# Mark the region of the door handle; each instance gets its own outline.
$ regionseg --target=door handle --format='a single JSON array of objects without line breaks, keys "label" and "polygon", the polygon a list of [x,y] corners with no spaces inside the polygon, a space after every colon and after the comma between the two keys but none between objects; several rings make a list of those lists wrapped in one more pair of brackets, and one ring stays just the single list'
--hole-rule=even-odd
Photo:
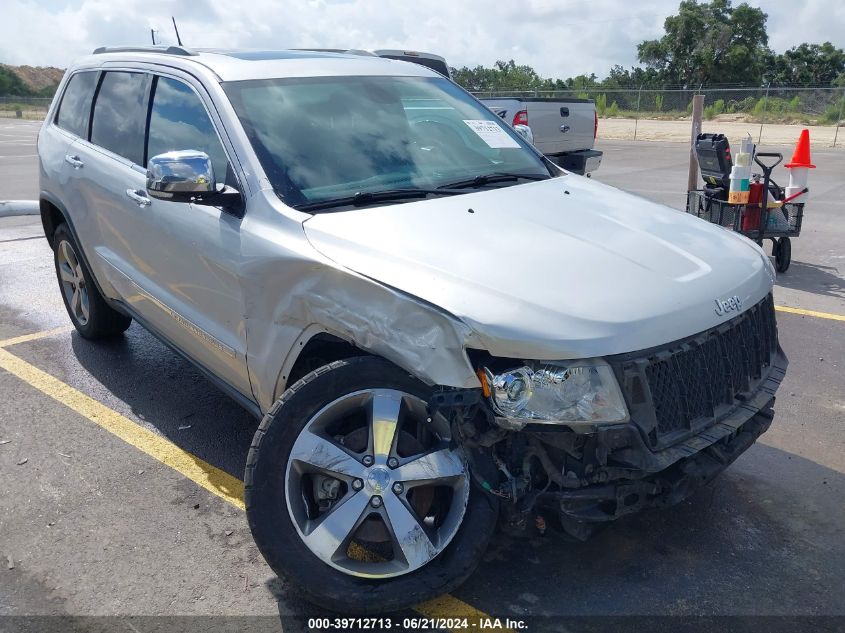
[{"label": "door handle", "polygon": [[126,195],[134,201],[141,207],[145,207],[150,206],[151,202],[150,198],[145,195],[143,195],[138,191],[130,188],[126,190]]},{"label": "door handle", "polygon": [[80,158],[78,155],[65,155],[65,161],[76,169],[82,168],[84,166],[84,162]]},{"label": "door handle", "polygon": [[561,125],[560,128],[560,132],[565,133],[571,130],[570,126],[566,125]]}]

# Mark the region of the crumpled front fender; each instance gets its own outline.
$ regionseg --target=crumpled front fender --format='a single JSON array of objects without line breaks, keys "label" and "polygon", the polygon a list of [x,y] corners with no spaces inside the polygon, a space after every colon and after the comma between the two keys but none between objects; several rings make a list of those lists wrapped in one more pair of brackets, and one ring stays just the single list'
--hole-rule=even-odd
[{"label": "crumpled front fender", "polygon": [[[455,317],[414,297],[326,261],[321,263],[287,261],[284,278],[274,283],[286,284],[286,280],[297,279],[284,292],[271,289],[273,276],[266,276],[261,288],[248,293],[249,350],[253,391],[263,411],[268,409],[285,388],[288,373],[310,338],[321,333],[331,334],[365,351],[389,360],[428,384],[465,388],[479,387],[479,381],[465,353],[465,348],[473,346],[474,335],[471,329]],[[260,305],[274,297],[283,300],[272,305]],[[299,275],[290,268],[301,268]]]}]

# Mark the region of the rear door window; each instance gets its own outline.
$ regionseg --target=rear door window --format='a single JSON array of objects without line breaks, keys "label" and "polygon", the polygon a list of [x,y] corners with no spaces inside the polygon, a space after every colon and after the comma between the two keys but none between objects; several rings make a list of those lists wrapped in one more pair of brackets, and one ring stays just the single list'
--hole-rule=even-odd
[{"label": "rear door window", "polygon": [[150,76],[144,73],[110,71],[106,72],[97,95],[94,110],[91,137],[91,142],[115,153],[139,165],[143,164],[144,156],[144,139]]},{"label": "rear door window", "polygon": [[228,182],[228,160],[220,140],[202,102],[194,90],[181,81],[164,77],[157,77],[151,112],[147,154],[147,160],[157,155],[171,151],[194,150],[205,152],[211,159],[217,183]]},{"label": "rear door window", "polygon": [[99,74],[98,70],[75,73],[69,80],[61,101],[56,119],[56,126],[87,140],[92,101]]}]

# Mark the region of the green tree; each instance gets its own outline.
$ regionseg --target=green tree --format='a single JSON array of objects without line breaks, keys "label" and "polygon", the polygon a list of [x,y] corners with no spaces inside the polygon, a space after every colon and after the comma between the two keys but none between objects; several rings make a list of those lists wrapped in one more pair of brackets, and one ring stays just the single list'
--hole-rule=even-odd
[{"label": "green tree", "polygon": [[588,76],[583,74],[566,80],[566,85],[570,90],[585,91],[596,87],[600,84],[597,77],[593,72]]},{"label": "green tree", "polygon": [[695,0],[684,0],[679,5],[678,14],[667,17],[664,23],[665,35],[659,39],[645,41],[638,45],[638,59],[647,69],[657,74],[664,83],[689,86],[726,83],[756,84],[762,81],[767,59],[770,55],[766,27],[767,13],[743,3],[734,8],[729,0],[716,0],[700,3]]},{"label": "green tree", "polygon": [[0,65],[0,96],[31,96],[33,92],[10,68]]},{"label": "green tree", "polygon": [[820,45],[804,43],[790,49],[780,55],[773,56],[771,79],[773,83],[781,84],[814,85],[836,85],[837,78],[845,78],[845,52],[827,41]]},{"label": "green tree", "polygon": [[493,68],[478,66],[474,68],[463,67],[454,71],[453,78],[458,84],[471,91],[508,90],[512,91],[560,89],[562,82],[543,78],[531,67],[527,65],[517,65],[514,60],[504,61],[496,61]]}]

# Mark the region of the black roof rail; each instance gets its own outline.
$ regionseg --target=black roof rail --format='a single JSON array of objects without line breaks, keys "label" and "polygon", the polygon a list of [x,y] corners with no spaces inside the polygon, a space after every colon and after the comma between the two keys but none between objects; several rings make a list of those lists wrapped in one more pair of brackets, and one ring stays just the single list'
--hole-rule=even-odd
[{"label": "black roof rail", "polygon": [[129,46],[125,46],[109,47],[103,46],[95,49],[92,54],[117,53],[126,52],[153,53],[184,56],[194,56],[198,54],[187,48],[180,46],[170,46],[166,47],[160,46],[135,47]]}]

